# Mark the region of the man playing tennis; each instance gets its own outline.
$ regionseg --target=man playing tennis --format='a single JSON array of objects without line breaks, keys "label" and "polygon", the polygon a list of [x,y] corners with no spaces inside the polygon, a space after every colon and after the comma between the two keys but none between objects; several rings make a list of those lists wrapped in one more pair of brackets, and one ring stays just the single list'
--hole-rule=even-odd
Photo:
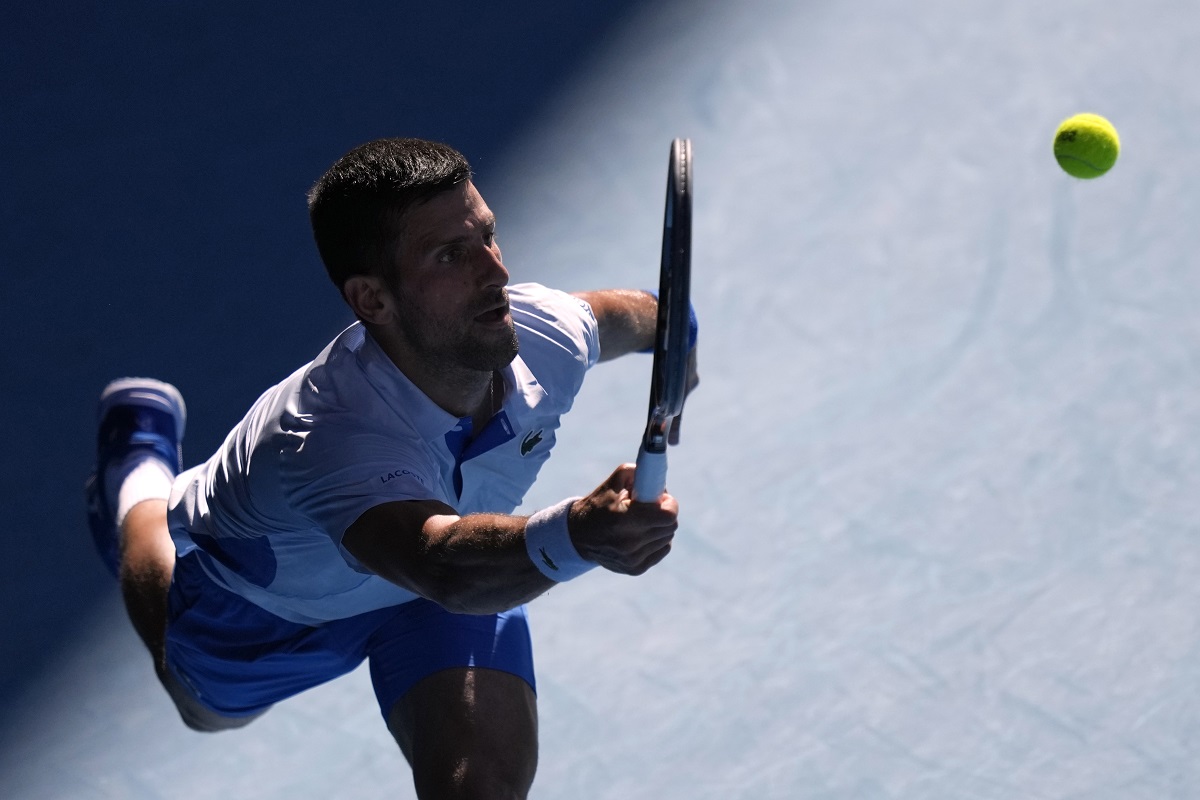
[{"label": "man playing tennis", "polygon": [[322,261],[358,320],[306,365],[263,394],[209,460],[182,472],[183,399],[171,384],[133,377],[112,382],[101,395],[97,466],[87,485],[90,526],[105,563],[119,578],[130,618],[152,655],[156,672],[188,727],[208,732],[244,726],[279,701],[353,670],[366,659],[385,723],[410,763],[419,797],[524,797],[533,781],[537,757],[537,722],[531,645],[523,604],[595,566],[639,576],[667,556],[676,527],[677,503],[667,494],[651,502],[631,502],[632,465],[620,465],[598,488],[527,517],[511,516],[551,452],[561,415],[568,411],[590,365],[653,346],[657,302],[651,294],[618,289],[570,295],[533,284],[511,285],[495,237],[495,218],[471,182],[467,160],[445,145],[414,139],[385,139],[362,145],[338,160],[309,192],[310,217]]}]

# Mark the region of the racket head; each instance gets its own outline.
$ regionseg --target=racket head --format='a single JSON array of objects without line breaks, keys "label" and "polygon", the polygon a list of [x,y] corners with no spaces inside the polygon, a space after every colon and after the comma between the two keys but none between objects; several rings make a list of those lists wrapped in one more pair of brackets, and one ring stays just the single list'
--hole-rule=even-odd
[{"label": "racket head", "polygon": [[689,343],[691,242],[692,234],[692,155],[690,139],[674,139],[670,151],[664,219],[657,320],[648,421],[642,447],[651,452],[665,452],[672,423],[682,413],[686,394]]}]

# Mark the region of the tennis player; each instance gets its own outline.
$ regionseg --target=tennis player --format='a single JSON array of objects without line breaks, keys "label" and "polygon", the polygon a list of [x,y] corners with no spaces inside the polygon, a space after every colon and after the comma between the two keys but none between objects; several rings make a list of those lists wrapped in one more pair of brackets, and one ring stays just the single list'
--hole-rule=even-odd
[{"label": "tennis player", "polygon": [[596,489],[525,517],[513,514],[555,445],[555,433],[591,365],[653,346],[657,301],[645,291],[613,290],[569,294],[533,284],[511,285],[495,236],[496,220],[476,189],[465,157],[445,145],[416,139],[385,139],[364,144],[340,158],[309,191],[310,219],[323,264],[357,319],[310,362],[261,395],[211,459],[183,471],[184,400],[171,384],[137,377],[113,381],[100,396],[97,466],[87,485],[90,529],[106,564],[119,578],[129,617],[152,655],[156,673],[188,727],[204,732],[243,727],[281,700],[349,672],[366,660],[384,721],[408,761],[421,798],[526,797],[537,767],[537,727],[534,666],[524,603],[594,567],[639,576],[667,556],[677,524],[678,503],[668,494],[653,502],[630,502],[633,465],[619,465]]}]

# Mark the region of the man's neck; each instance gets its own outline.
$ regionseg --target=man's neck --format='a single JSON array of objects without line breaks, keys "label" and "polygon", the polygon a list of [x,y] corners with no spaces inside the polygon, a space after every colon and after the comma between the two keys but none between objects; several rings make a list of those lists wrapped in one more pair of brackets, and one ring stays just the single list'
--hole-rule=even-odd
[{"label": "man's neck", "polygon": [[472,370],[431,360],[416,352],[403,341],[378,330],[370,330],[372,337],[391,361],[408,379],[440,408],[457,417],[472,417],[475,431],[481,430],[497,409],[503,383],[496,372]]}]

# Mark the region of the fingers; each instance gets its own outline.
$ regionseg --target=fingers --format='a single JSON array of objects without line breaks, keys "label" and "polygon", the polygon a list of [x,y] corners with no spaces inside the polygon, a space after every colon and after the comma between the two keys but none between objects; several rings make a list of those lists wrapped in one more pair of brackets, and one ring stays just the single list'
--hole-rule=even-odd
[{"label": "fingers", "polygon": [[628,507],[625,513],[635,520],[647,526],[674,525],[679,511],[677,499],[665,492],[657,498],[642,500],[632,501],[632,495],[626,498]]},{"label": "fingers", "polygon": [[[596,491],[593,495],[607,491],[614,494],[612,500],[623,508],[632,502],[632,494],[636,472],[636,465],[632,463],[626,463],[619,466],[615,470]],[[659,498],[648,500],[639,500],[636,505],[653,507],[672,515],[678,514],[678,503],[669,493],[664,492]],[[633,513],[646,513],[642,511]]]},{"label": "fingers", "polygon": [[668,432],[668,436],[667,440],[669,445],[674,446],[679,444],[681,431],[682,412],[673,418]]},{"label": "fingers", "polygon": [[628,565],[618,569],[610,569],[610,571],[636,577],[644,574],[663,560],[669,555],[671,548],[671,541],[646,547],[636,558],[629,561]]},{"label": "fingers", "polygon": [[626,463],[617,467],[614,471],[605,481],[600,488],[602,489],[606,487],[611,490],[618,493],[622,491],[632,492],[636,470],[636,465],[633,463]]},{"label": "fingers", "polygon": [[687,362],[687,381],[686,388],[689,393],[699,384],[698,367],[697,347],[693,347],[689,352]]},{"label": "fingers", "polygon": [[671,543],[669,542],[650,554],[636,571],[631,571],[629,574],[633,576],[639,576],[643,574],[666,558],[669,554],[671,550]]},{"label": "fingers", "polygon": [[674,525],[649,531],[635,538],[614,538],[606,541],[594,549],[590,554],[593,561],[611,572],[636,576],[644,573],[663,560],[670,551],[675,532]]},{"label": "fingers", "polygon": [[[697,357],[698,348],[694,347],[688,353],[686,386],[685,397],[690,396],[691,392],[699,385],[700,379],[698,374]],[[682,420],[682,409],[680,414],[673,418],[668,433],[668,445],[678,445],[680,441]]]},{"label": "fingers", "polygon": [[632,464],[622,464],[590,495],[576,501],[572,507],[569,524],[572,540],[580,555],[614,572],[639,576],[661,561],[669,552],[678,524],[678,502],[668,493],[648,502],[634,502],[632,498],[633,477],[637,468]]}]

